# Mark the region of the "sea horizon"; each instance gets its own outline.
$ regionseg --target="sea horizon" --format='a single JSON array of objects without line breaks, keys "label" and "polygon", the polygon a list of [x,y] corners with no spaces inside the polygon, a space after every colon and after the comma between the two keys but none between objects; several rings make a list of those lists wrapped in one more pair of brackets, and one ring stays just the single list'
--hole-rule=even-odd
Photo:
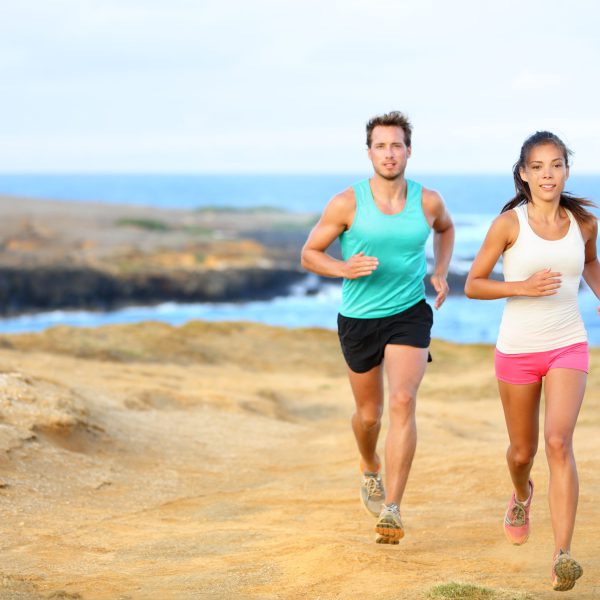
[{"label": "sea horizon", "polygon": [[[219,174],[123,173],[0,173],[0,194],[37,198],[41,200],[57,200],[81,202],[97,202],[111,204],[139,204],[172,209],[193,209],[211,206],[239,208],[271,207],[294,212],[320,212],[331,197],[360,180],[370,176],[368,172],[361,173],[317,174],[245,173]],[[506,201],[514,196],[512,173],[500,174],[410,173],[406,176],[442,193],[450,211],[459,214],[497,214]],[[567,190],[578,195],[600,200],[600,174],[573,174],[568,181]]]},{"label": "sea horizon", "polygon": [[[334,175],[185,175],[159,174],[75,175],[71,174],[33,175],[0,175],[0,194],[9,194],[52,200],[114,204],[142,204],[160,208],[192,210],[207,207],[246,209],[262,206],[299,212],[320,212],[330,196],[362,177],[344,174]],[[28,314],[0,320],[0,333],[39,331],[58,324],[87,326],[155,319],[177,324],[196,318],[212,320],[248,320],[292,327],[314,326],[334,328],[339,292],[337,283],[327,284],[318,294],[304,294],[301,285],[290,290],[288,295],[261,302],[180,304],[172,302],[150,307],[132,306],[104,313],[89,311],[54,311],[46,313]],[[443,194],[454,219],[457,233],[451,270],[456,273],[466,273],[494,217],[513,192],[512,176],[503,175],[408,175]],[[503,301],[494,302],[472,301],[459,294],[449,298],[446,305],[438,314],[433,334],[441,338],[462,343],[490,343],[495,340]],[[585,289],[580,295],[582,310],[592,345],[600,345],[600,330],[596,331],[595,296]],[[574,176],[569,179],[569,189],[577,194],[600,200],[600,175]],[[432,257],[431,237],[426,252]]]}]

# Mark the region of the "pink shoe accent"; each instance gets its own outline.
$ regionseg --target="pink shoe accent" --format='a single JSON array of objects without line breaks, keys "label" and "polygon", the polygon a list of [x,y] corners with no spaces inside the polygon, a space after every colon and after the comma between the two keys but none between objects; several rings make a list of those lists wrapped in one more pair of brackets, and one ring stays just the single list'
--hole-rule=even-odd
[{"label": "pink shoe accent", "polygon": [[525,543],[529,536],[530,523],[529,522],[529,515],[532,499],[534,486],[532,480],[529,481],[530,491],[529,502],[526,504],[517,500],[515,492],[513,492],[506,511],[504,521],[504,531],[507,538],[513,545],[520,545]]}]

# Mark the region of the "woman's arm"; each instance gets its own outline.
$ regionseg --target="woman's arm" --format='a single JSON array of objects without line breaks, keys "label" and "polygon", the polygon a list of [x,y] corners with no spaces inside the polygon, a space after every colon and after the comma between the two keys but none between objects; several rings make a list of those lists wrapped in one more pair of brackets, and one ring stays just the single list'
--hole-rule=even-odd
[{"label": "woman's arm", "polygon": [[494,220],[478,253],[473,262],[465,284],[465,294],[470,298],[487,300],[518,296],[546,296],[556,294],[561,282],[559,278],[561,274],[548,269],[536,272],[526,280],[509,282],[492,280],[488,278],[502,253],[513,245],[518,235],[518,220],[512,211],[501,214]]},{"label": "woman's arm", "polygon": [[598,260],[596,247],[598,226],[596,219],[592,223],[584,228],[585,234],[587,238],[585,245],[585,263],[583,273],[583,278],[599,300],[600,298],[600,265]]}]

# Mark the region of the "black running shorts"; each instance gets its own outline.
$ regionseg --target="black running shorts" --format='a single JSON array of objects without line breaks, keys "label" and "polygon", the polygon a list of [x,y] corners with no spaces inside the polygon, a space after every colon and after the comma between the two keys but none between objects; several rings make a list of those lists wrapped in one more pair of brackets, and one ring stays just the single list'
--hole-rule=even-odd
[{"label": "black running shorts", "polygon": [[[433,321],[433,311],[424,299],[411,307],[395,315],[381,318],[352,318],[338,314],[338,333],[344,358],[352,371],[359,373],[366,372],[382,363],[386,344],[406,345],[421,348],[428,348],[430,344],[430,334]],[[431,357],[429,353],[427,362],[431,362]]]}]

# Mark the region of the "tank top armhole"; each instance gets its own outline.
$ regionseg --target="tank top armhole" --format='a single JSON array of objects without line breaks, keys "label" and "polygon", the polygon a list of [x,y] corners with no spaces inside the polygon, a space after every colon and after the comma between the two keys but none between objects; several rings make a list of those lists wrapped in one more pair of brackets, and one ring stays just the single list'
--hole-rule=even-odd
[{"label": "tank top armhole", "polygon": [[513,209],[517,215],[519,226],[519,234],[523,230],[528,223],[527,216],[525,211],[527,204],[522,204],[517,206]]},{"label": "tank top armhole", "polygon": [[364,209],[364,199],[365,195],[364,184],[364,180],[352,185],[352,188],[354,192],[355,198],[355,211],[353,219],[351,225],[342,233],[346,234],[350,233],[358,222],[360,215]]},{"label": "tank top armhole", "polygon": [[426,218],[423,206],[423,186],[419,183],[406,178],[407,188],[407,209],[419,212],[424,223],[430,231],[432,229]]},{"label": "tank top armhole", "polygon": [[518,230],[513,244],[501,254],[503,256],[512,251],[519,243],[526,230],[525,228],[524,217],[522,210],[522,204],[512,209],[517,217],[517,224]]},{"label": "tank top armhole", "polygon": [[581,226],[575,216],[570,210],[565,208],[565,212],[566,212],[570,220],[570,227],[576,231],[575,235],[577,235],[579,240],[585,245],[583,234],[581,230]]}]

